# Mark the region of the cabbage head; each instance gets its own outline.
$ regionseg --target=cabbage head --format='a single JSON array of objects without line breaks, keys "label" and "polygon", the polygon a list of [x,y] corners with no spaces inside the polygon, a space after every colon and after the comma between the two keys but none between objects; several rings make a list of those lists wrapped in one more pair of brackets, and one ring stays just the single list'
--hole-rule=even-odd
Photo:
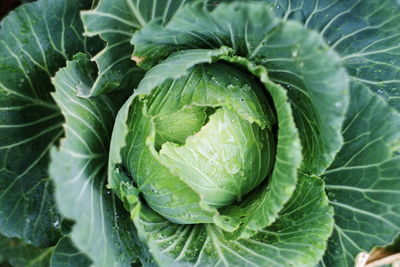
[{"label": "cabbage head", "polygon": [[379,247],[386,247],[385,253],[395,253],[399,248],[400,212],[400,5],[395,0],[230,0],[217,0],[37,0],[20,6],[3,18],[0,25],[0,260],[17,266],[353,266],[356,262],[363,267],[370,252]]}]

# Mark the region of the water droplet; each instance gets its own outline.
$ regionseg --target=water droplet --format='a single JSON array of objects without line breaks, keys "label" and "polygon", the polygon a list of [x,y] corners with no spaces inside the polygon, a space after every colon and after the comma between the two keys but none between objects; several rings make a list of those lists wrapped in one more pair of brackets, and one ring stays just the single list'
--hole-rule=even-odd
[{"label": "water droplet", "polygon": [[247,84],[245,84],[241,89],[242,92],[249,92],[251,89],[251,87]]},{"label": "water droplet", "polygon": [[227,89],[232,90],[236,87],[235,86],[231,84],[230,83],[227,87]]},{"label": "water droplet", "polygon": [[298,51],[296,50],[295,49],[292,53],[292,57],[297,57],[298,55]]},{"label": "water droplet", "polygon": [[60,223],[58,219],[57,221],[54,222],[53,225],[57,230],[60,226]]}]

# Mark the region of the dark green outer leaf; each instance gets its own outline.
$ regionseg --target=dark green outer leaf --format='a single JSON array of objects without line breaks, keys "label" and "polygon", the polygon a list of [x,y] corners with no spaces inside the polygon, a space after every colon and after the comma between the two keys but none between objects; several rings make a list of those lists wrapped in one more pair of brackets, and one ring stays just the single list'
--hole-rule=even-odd
[{"label": "dark green outer leaf", "polygon": [[130,262],[134,262],[138,256],[144,259],[147,255],[144,249],[137,240],[136,231],[131,220],[114,194],[106,188],[106,171],[111,133],[117,112],[130,91],[119,91],[113,95],[106,95],[91,99],[76,97],[77,87],[85,85],[90,87],[95,80],[97,71],[94,63],[90,62],[87,56],[83,54],[77,54],[73,61],[67,62],[67,67],[60,70],[53,80],[56,90],[54,97],[66,118],[65,128],[66,132],[66,138],[62,140],[60,150],[53,150],[50,171],[55,180],[56,186],[56,198],[61,212],[67,217],[76,221],[71,234],[71,238],[77,247],[91,258],[96,266],[129,266]]},{"label": "dark green outer leaf", "polygon": [[44,246],[54,244],[61,234],[59,228],[61,217],[56,209],[52,195],[53,189],[47,170],[50,148],[55,144],[64,132],[61,126],[63,119],[61,114],[51,98],[50,93],[53,89],[49,79],[59,68],[65,65],[65,61],[78,51],[85,51],[87,47],[91,47],[89,53],[93,52],[99,46],[95,43],[87,44],[85,38],[81,37],[80,33],[83,29],[78,14],[80,9],[90,8],[91,0],[78,2],[58,0],[41,0],[34,3],[23,5],[3,19],[0,26],[0,202],[0,231],[7,236],[18,237],[35,245]]},{"label": "dark green outer leaf", "polygon": [[331,0],[327,1],[317,0],[262,0],[271,4],[275,13],[279,16],[300,21],[309,28],[317,30],[329,45],[342,56],[342,64],[346,67],[349,74],[353,80],[365,85],[371,90],[383,96],[392,107],[400,111],[400,34],[399,30],[400,20],[400,6],[398,1],[390,0],[371,0],[367,1],[359,0]]},{"label": "dark green outer leaf", "polygon": [[99,70],[98,76],[92,86],[84,91],[80,91],[78,95],[86,97],[95,96],[121,88],[133,88],[132,84],[137,80],[134,73],[138,71],[135,67],[135,62],[130,58],[134,48],[129,44],[133,33],[151,21],[157,20],[161,23],[165,23],[182,5],[189,1],[183,0],[178,1],[164,0],[107,0],[100,0],[96,8],[88,11],[82,12],[81,14],[85,29],[85,36],[94,36],[98,35],[107,42],[107,46],[97,55],[93,59],[96,63]]},{"label": "dark green outer leaf", "polygon": [[18,267],[45,267],[49,266],[51,256],[54,249],[53,247],[42,249],[34,247],[30,245],[24,243],[20,240],[15,238],[10,239],[1,235],[0,236],[0,255],[3,256],[5,260],[13,266]]},{"label": "dark green outer leaf", "polygon": [[96,8],[88,11],[82,12],[82,16],[85,26],[85,34],[90,36],[99,35],[107,42],[112,43],[123,40],[122,36],[131,37],[136,30],[141,28],[150,22],[160,18],[162,24],[166,23],[176,11],[186,3],[191,1],[183,0],[176,1],[166,0],[150,0],[146,1],[140,0],[127,0],[123,1],[115,0],[100,0]]},{"label": "dark green outer leaf", "polygon": [[51,257],[50,266],[53,267],[63,267],[68,266],[75,267],[77,266],[82,267],[91,266],[92,262],[90,259],[76,248],[68,236],[64,236],[64,237],[60,239],[58,243],[55,247]]},{"label": "dark green outer leaf", "polygon": [[351,105],[349,109],[343,132],[345,144],[332,165],[325,174],[326,185],[331,204],[335,210],[335,229],[334,234],[329,243],[327,254],[324,260],[328,266],[335,265],[352,266],[357,253],[361,251],[369,251],[375,246],[383,246],[391,242],[400,231],[400,204],[399,200],[400,194],[400,158],[396,153],[400,145],[400,114],[388,106],[383,99],[370,91],[361,83],[353,83],[351,91]]},{"label": "dark green outer leaf", "polygon": [[330,243],[328,252],[325,258],[326,265],[339,264],[346,266],[352,266],[357,253],[363,250],[369,251],[373,246],[389,244],[399,232],[399,219],[400,209],[398,205],[400,194],[400,161],[398,157],[399,143],[399,118],[380,98],[367,91],[372,91],[383,97],[390,106],[400,111],[400,71],[400,34],[398,25],[400,24],[399,7],[395,1],[388,0],[382,1],[317,1],[281,0],[283,1],[265,1],[272,4],[273,12],[286,19],[293,19],[301,21],[308,27],[319,31],[321,35],[342,57],[342,62],[346,67],[351,79],[352,95],[344,129],[345,144],[327,173],[326,176],[330,198],[335,209],[336,229]]}]

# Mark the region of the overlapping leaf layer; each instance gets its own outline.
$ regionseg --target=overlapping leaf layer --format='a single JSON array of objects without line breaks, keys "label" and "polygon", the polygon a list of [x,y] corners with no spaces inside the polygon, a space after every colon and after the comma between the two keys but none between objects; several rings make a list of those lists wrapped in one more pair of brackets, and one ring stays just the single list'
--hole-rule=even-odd
[{"label": "overlapping leaf layer", "polygon": [[[0,258],[16,265],[47,266],[129,266],[136,263],[151,266],[313,266],[318,263],[327,266],[353,266],[357,253],[392,243],[400,231],[400,117],[399,111],[400,20],[398,3],[391,0],[309,0],[210,1],[136,0],[99,0],[94,7],[90,1],[40,0],[20,7],[3,19],[0,28],[0,233]],[[223,125],[226,118],[239,121],[240,127]],[[218,190],[225,195],[221,203],[213,194]],[[234,187],[240,188],[247,181],[249,185],[231,195]],[[240,151],[230,158],[224,151]],[[211,139],[219,140],[217,145],[212,145]],[[260,139],[266,147],[257,147]],[[240,146],[232,146],[239,139]]]}]

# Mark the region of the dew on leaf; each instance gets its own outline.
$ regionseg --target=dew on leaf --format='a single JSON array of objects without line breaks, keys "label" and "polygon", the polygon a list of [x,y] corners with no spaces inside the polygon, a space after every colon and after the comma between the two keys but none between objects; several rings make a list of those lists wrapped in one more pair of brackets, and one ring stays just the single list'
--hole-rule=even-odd
[{"label": "dew on leaf", "polygon": [[58,220],[54,222],[53,225],[56,229],[60,228],[60,224],[59,220]]}]

